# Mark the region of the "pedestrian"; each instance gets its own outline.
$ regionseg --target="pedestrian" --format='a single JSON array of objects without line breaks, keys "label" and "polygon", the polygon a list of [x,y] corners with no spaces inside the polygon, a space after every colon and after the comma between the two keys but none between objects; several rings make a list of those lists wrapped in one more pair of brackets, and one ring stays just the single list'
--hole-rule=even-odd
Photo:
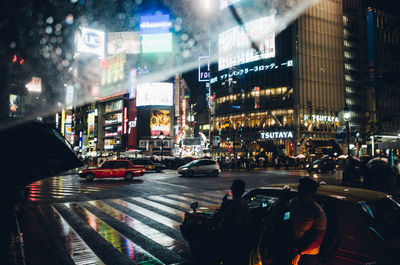
[{"label": "pedestrian", "polygon": [[312,179],[308,177],[302,177],[299,182],[298,191],[298,198],[292,199],[290,203],[290,215],[293,233],[293,242],[292,265],[313,265],[318,263],[318,256],[320,247],[326,232],[327,220],[325,212],[319,204],[315,201],[314,197],[318,187],[318,184]]},{"label": "pedestrian", "polygon": [[219,210],[216,214],[213,221],[220,226],[222,230],[221,234],[222,256],[222,260],[224,265],[248,264],[249,246],[247,236],[249,227],[248,227],[250,219],[250,212],[247,201],[241,197],[245,190],[245,182],[239,178],[233,181],[231,188],[232,194],[231,200],[226,194]]}]

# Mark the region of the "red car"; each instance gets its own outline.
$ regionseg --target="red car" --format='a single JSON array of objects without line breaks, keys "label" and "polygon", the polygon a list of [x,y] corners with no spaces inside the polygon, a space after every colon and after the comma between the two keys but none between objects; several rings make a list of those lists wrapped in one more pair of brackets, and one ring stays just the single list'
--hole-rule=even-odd
[{"label": "red car", "polygon": [[127,160],[110,160],[104,162],[101,166],[97,168],[93,168],[83,169],[79,171],[79,176],[86,179],[88,181],[92,181],[96,178],[123,178],[128,181],[133,179],[134,177],[138,177],[143,175],[146,170],[145,170],[144,166],[134,165],[131,161]]}]

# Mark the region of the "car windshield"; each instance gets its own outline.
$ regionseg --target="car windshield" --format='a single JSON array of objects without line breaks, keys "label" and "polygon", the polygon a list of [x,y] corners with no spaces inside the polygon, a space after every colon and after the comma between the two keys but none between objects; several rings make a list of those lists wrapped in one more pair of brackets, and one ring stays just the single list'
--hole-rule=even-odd
[{"label": "car windshield", "polygon": [[399,201],[391,198],[369,202],[364,202],[360,203],[360,209],[369,228],[376,236],[386,243],[394,247],[396,246],[399,247],[398,244],[400,240],[400,206]]},{"label": "car windshield", "polygon": [[314,164],[318,164],[322,161],[319,159],[317,160],[316,160],[312,163]]}]

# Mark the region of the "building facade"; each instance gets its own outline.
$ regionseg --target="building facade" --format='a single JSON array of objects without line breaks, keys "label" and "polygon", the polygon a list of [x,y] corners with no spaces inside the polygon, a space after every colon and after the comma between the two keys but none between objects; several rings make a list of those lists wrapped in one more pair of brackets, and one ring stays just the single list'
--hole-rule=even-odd
[{"label": "building facade", "polygon": [[[224,46],[218,50],[226,53],[220,56],[218,68],[215,66],[211,74],[211,89],[215,95],[215,104],[214,121],[212,125],[213,147],[217,153],[233,154],[233,156],[264,155],[269,157],[281,155],[296,155],[300,153],[320,152],[329,153],[340,152],[336,144],[336,130],[341,122],[341,113],[345,105],[344,88],[343,49],[343,20],[342,1],[325,0],[310,8],[293,23],[276,36],[270,36],[267,45],[268,50],[259,50],[250,55],[227,54]],[[231,29],[219,34],[219,45],[226,40],[220,39]],[[258,22],[250,22],[249,27]]]}]

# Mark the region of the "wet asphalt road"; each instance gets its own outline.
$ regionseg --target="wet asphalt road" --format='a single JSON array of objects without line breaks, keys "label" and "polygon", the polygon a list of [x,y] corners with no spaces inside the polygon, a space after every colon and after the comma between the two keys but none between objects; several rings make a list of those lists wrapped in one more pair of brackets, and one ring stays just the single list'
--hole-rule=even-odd
[{"label": "wet asphalt road", "polygon": [[[219,177],[199,176],[189,178],[179,176],[175,170],[166,170],[162,173],[148,173],[141,177],[130,182],[122,180],[99,180],[89,183],[72,172],[35,182],[29,186],[28,199],[21,208],[18,218],[19,229],[23,232],[23,246],[16,244],[15,262],[24,258],[26,264],[177,264],[188,264],[191,260],[190,251],[186,241],[181,236],[179,227],[184,211],[188,210],[191,202],[198,201],[200,206],[220,203],[223,196],[228,190],[233,180],[237,178],[245,179],[248,189],[269,184],[297,182],[299,176],[308,175],[306,171],[296,170],[289,171],[268,169],[270,170],[240,171],[223,172]],[[312,174],[313,179],[326,181],[329,185],[338,183],[341,177],[341,171],[334,174]]]}]

